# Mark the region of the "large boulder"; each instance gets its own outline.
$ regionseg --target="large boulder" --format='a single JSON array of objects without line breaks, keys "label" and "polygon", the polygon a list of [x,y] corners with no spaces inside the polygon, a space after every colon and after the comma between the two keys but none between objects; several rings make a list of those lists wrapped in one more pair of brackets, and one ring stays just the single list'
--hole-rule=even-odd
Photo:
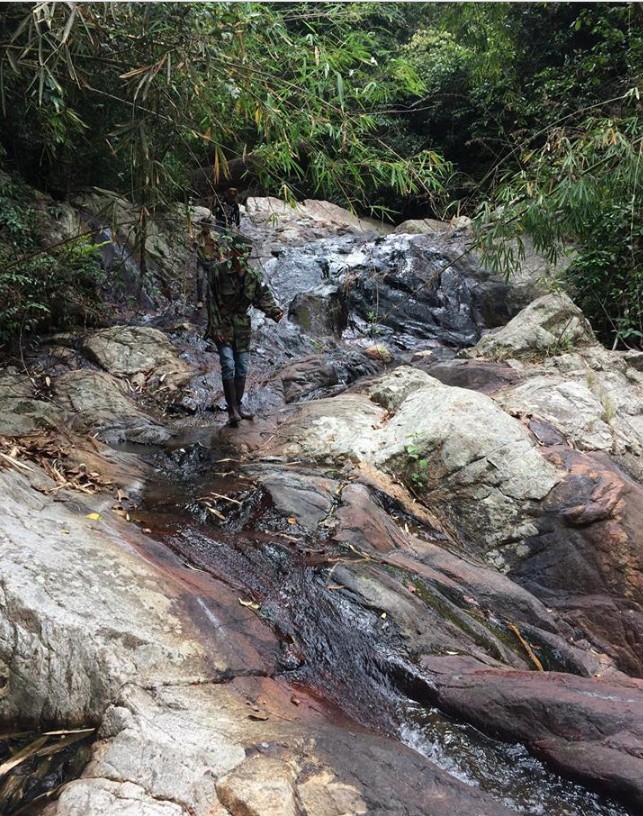
[{"label": "large boulder", "polygon": [[[462,388],[446,386],[420,371],[402,366],[352,392],[292,408],[284,414],[276,437],[267,449],[288,457],[338,465],[350,461],[389,472],[405,483],[432,512],[461,547],[484,559],[487,565],[505,572],[551,606],[555,606],[580,635],[591,638],[598,650],[612,655],[624,670],[643,675],[640,646],[643,641],[643,610],[640,603],[641,543],[641,489],[610,463],[592,458],[565,445],[559,433],[548,446],[538,439],[530,424],[508,414],[491,397]],[[620,626],[624,617],[628,623],[627,632]],[[578,584],[569,584],[572,573]]]},{"label": "large boulder", "polygon": [[194,369],[180,358],[177,350],[160,330],[148,327],[119,325],[93,332],[84,342],[83,350],[90,358],[108,372],[115,375],[152,374],[179,384],[184,384],[194,373]]},{"label": "large boulder", "polygon": [[290,455],[308,457],[318,460],[346,458],[370,463],[395,473],[412,485],[428,503],[439,502],[448,513],[464,540],[485,552],[510,541],[518,549],[524,539],[536,532],[533,520],[538,502],[544,498],[559,480],[556,470],[540,455],[526,429],[497,406],[491,398],[462,389],[447,387],[420,371],[402,365],[368,387],[365,394],[350,394],[306,405],[280,427],[289,440],[286,449]]},{"label": "large boulder", "polygon": [[510,413],[545,421],[555,428],[573,445],[583,450],[603,450],[619,456],[629,455],[632,463],[643,455],[643,365],[639,356],[617,351],[608,351],[597,344],[579,349],[575,352],[548,358],[542,366],[523,367],[523,383],[500,390],[496,398]]},{"label": "large boulder", "polygon": [[29,434],[43,429],[60,427],[67,419],[65,412],[51,401],[37,397],[36,383],[34,379],[12,367],[0,371],[0,436],[19,436]]},{"label": "large boulder", "polygon": [[69,371],[57,378],[52,385],[58,404],[74,415],[76,426],[98,434],[102,440],[114,443],[126,441],[153,444],[165,441],[171,437],[172,431],[141,409],[128,395],[128,389],[126,384],[102,372],[86,370]]},{"label": "large boulder", "polygon": [[480,726],[525,742],[540,756],[565,773],[580,777],[600,788],[618,788],[622,796],[639,808],[643,806],[643,682],[622,676],[587,679],[557,673],[507,672],[481,667],[466,658],[438,657],[425,661],[424,667],[431,670],[432,694],[437,705]]},{"label": "large boulder", "polygon": [[463,352],[464,356],[481,357],[497,360],[526,357],[537,358],[560,353],[576,345],[581,346],[597,343],[591,328],[580,309],[563,292],[541,296],[527,306],[505,326],[497,332],[483,336],[473,349]]}]

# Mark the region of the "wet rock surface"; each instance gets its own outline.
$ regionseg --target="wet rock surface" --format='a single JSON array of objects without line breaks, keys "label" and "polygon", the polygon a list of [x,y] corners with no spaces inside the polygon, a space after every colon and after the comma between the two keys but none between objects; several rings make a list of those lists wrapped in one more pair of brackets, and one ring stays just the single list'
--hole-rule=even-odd
[{"label": "wet rock surface", "polygon": [[[390,234],[321,202],[306,202],[295,210],[259,199],[247,202],[242,223],[289,318],[276,326],[253,314],[254,342],[246,399],[259,418],[236,429],[225,427],[215,355],[202,339],[204,313],[174,305],[168,313],[80,336],[55,338],[40,359],[37,377],[11,369],[0,371],[0,474],[3,516],[0,636],[0,713],[4,720],[98,725],[100,734],[82,778],[67,784],[46,813],[340,816],[344,814],[541,814],[552,816],[620,816],[635,812],[643,800],[641,543],[641,357],[598,348],[572,303],[538,303],[496,333],[488,332],[512,318],[529,282],[513,289],[478,268],[460,224],[420,235]],[[50,460],[34,460],[21,436],[62,425],[121,447],[117,452],[98,441],[75,452],[73,471],[49,442]],[[155,264],[188,263],[155,228]],[[553,775],[547,766],[600,791],[600,796]],[[479,340],[474,352],[455,354]]]}]

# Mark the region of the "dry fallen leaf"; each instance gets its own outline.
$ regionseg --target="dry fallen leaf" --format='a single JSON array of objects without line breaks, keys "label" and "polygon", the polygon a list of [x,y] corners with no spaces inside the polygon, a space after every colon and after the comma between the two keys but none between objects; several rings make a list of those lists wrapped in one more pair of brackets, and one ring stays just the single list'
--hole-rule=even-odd
[{"label": "dry fallen leaf", "polygon": [[250,608],[254,610],[258,610],[261,608],[259,604],[253,601],[239,598],[239,602],[242,606]]},{"label": "dry fallen leaf", "polygon": [[98,520],[102,518],[102,515],[99,513],[93,512],[86,515],[86,518],[93,520]]},{"label": "dry fallen leaf", "polygon": [[297,523],[297,521],[295,517],[289,517],[287,520],[287,522],[291,525],[293,525]]}]

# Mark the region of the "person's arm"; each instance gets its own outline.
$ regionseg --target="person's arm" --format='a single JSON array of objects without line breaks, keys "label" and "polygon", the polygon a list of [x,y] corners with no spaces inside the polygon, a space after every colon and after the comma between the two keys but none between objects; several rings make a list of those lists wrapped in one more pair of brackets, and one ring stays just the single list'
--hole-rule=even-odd
[{"label": "person's arm", "polygon": [[259,273],[253,270],[253,273],[257,279],[256,294],[251,304],[276,322],[278,322],[283,318],[284,312],[276,301],[268,286],[263,281]]},{"label": "person's arm", "polygon": [[234,204],[234,221],[236,226],[239,227],[240,225],[240,210],[239,205],[236,201]]},{"label": "person's arm", "polygon": [[205,252],[205,244],[204,240],[200,237],[194,237],[194,247],[196,250],[197,260],[199,264],[204,265],[207,263],[207,260]]},{"label": "person's arm", "polygon": [[218,292],[218,280],[220,263],[215,263],[210,264],[208,277],[209,293],[207,300],[208,321],[207,330],[207,336],[218,342],[222,340],[223,320],[220,312],[217,294]]}]

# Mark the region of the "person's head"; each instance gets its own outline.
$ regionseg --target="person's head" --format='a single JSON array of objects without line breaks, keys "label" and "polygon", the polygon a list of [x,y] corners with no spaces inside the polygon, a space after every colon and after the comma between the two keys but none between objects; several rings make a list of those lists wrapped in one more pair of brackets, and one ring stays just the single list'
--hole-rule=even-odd
[{"label": "person's head", "polygon": [[232,236],[229,244],[231,257],[235,259],[247,261],[252,252],[253,246],[251,241],[244,236],[238,235]]},{"label": "person's head", "polygon": [[229,188],[224,191],[224,198],[228,201],[232,202],[236,201],[238,194],[237,188]]}]

